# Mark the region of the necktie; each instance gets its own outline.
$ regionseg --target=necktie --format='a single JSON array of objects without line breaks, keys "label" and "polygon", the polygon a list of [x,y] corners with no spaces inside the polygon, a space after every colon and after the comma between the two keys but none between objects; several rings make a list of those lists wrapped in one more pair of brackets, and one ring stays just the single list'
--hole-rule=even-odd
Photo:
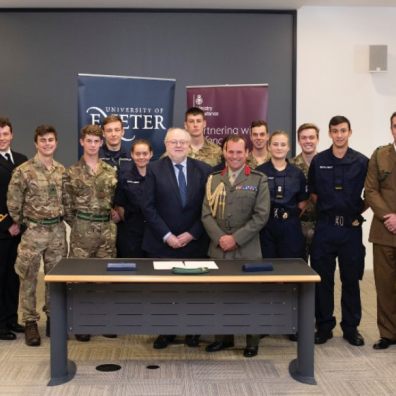
[{"label": "necktie", "polygon": [[185,176],[183,170],[183,165],[179,164],[175,164],[176,168],[179,170],[178,175],[178,182],[179,188],[182,204],[183,208],[186,204],[187,198],[187,185]]},{"label": "necktie", "polygon": [[10,153],[5,153],[5,157],[6,159],[9,163],[13,163],[11,159],[11,157]]},{"label": "necktie", "polygon": [[232,172],[234,173],[231,173],[229,177],[229,181],[231,185],[234,185],[236,178],[236,173]]}]

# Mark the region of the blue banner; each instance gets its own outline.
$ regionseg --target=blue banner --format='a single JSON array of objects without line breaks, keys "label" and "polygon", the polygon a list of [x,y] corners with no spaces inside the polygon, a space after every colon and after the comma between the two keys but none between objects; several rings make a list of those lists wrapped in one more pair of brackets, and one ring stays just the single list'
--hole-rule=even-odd
[{"label": "blue banner", "polygon": [[[123,139],[122,146],[129,151],[131,145],[135,139],[142,138],[149,140],[153,146],[154,154],[153,159],[158,159],[165,149],[163,142],[166,130],[172,126],[175,85],[175,79],[161,79],[137,77],[78,74],[78,131],[87,124],[100,124],[105,117],[112,114],[119,115],[123,121],[125,132]],[[81,151],[79,147],[79,155]]]}]

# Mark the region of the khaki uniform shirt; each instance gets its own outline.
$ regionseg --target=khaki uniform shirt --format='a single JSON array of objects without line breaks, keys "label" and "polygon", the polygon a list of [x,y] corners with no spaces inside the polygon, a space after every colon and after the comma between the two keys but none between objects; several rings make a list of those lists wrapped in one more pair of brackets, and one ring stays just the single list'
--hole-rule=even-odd
[{"label": "khaki uniform shirt", "polygon": [[21,165],[14,170],[8,189],[7,200],[7,205],[11,216],[16,223],[20,224],[25,222],[30,218],[34,220],[41,220],[55,218],[64,214],[62,203],[62,175],[65,169],[63,165],[54,160],[51,168],[49,169],[40,161],[37,153],[34,157]]},{"label": "khaki uniform shirt", "polygon": [[213,167],[220,163],[222,154],[221,148],[216,144],[206,139],[205,139],[202,147],[198,151],[194,151],[191,147],[188,154],[189,157],[202,161]]},{"label": "khaki uniform shirt", "polygon": [[79,161],[70,167],[64,172],[63,179],[63,200],[65,208],[65,219],[70,225],[77,212],[81,212],[98,215],[108,215],[113,205],[113,200],[117,181],[116,170],[111,166],[100,160],[96,173],[87,165],[82,156]]},{"label": "khaki uniform shirt", "polygon": [[369,162],[368,170],[365,182],[365,195],[366,201],[374,212],[373,219],[371,225],[369,237],[370,242],[382,245],[396,247],[396,236],[387,230],[383,223],[383,216],[392,213],[396,213],[396,152],[393,144],[389,144],[378,148],[373,153]]},{"label": "khaki uniform shirt", "polygon": [[[259,233],[266,223],[268,219],[270,208],[270,199],[267,178],[263,173],[252,170],[246,166],[236,179],[232,187],[229,181],[227,169],[213,174],[209,177],[206,188],[206,193],[203,204],[202,215],[202,222],[211,240],[209,250],[209,256],[213,258],[225,258],[229,259],[236,258],[256,259],[262,257],[260,245]],[[218,245],[219,238],[224,235],[233,235],[238,246],[236,250],[224,253]],[[224,203],[217,206],[217,211],[212,215],[210,202],[210,197],[221,183],[224,187],[224,191],[221,198]]]}]

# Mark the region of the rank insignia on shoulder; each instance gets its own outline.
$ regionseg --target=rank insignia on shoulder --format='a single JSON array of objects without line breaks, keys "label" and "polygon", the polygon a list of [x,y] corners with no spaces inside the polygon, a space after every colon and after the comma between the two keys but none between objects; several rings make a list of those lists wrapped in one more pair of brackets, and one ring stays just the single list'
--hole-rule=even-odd
[{"label": "rank insignia on shoulder", "polygon": [[243,185],[237,185],[236,187],[235,185],[235,190],[254,191],[257,191],[257,186]]}]

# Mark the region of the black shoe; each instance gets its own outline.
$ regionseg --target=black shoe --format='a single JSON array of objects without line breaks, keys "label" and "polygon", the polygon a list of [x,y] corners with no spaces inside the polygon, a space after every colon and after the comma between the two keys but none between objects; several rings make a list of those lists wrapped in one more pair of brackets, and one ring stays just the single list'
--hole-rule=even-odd
[{"label": "black shoe", "polygon": [[1,330],[0,331],[0,340],[5,340],[9,341],[14,340],[16,339],[16,335],[12,332],[8,330],[4,329],[3,329]]},{"label": "black shoe", "polygon": [[197,347],[199,344],[200,339],[200,335],[186,335],[185,338],[185,344],[190,347]]},{"label": "black shoe", "polygon": [[38,346],[41,344],[41,340],[40,335],[38,331],[37,323],[34,321],[30,321],[25,323],[25,341],[26,345],[31,346]]},{"label": "black shoe", "polygon": [[117,335],[115,334],[103,334],[103,337],[110,338],[117,338]]},{"label": "black shoe", "polygon": [[90,341],[91,336],[88,334],[76,334],[75,337],[76,340],[82,342],[86,342]]},{"label": "black shoe", "polygon": [[298,340],[298,335],[296,334],[289,334],[288,337],[290,341],[297,342]]},{"label": "black shoe", "polygon": [[47,317],[46,326],[46,328],[45,333],[47,337],[50,337],[50,317]]},{"label": "black shoe", "polygon": [[374,349],[379,350],[386,349],[391,345],[395,345],[396,343],[396,341],[383,337],[381,337],[373,346]]},{"label": "black shoe", "polygon": [[244,357],[248,357],[248,358],[256,356],[258,352],[258,347],[252,346],[246,346],[244,350],[243,355]]},{"label": "black shoe", "polygon": [[159,335],[156,339],[153,344],[153,348],[158,349],[163,349],[167,347],[175,338],[175,336],[173,335]]},{"label": "black shoe", "polygon": [[333,334],[331,330],[329,331],[319,330],[315,333],[314,342],[316,344],[323,344],[333,337]]},{"label": "black shoe", "polygon": [[231,343],[219,341],[215,341],[207,346],[205,349],[208,352],[217,352],[222,350],[226,348],[233,347],[235,343]]},{"label": "black shoe", "polygon": [[12,323],[14,324],[8,324],[7,329],[15,333],[24,333],[25,331],[25,327],[17,323]]},{"label": "black shoe", "polygon": [[348,341],[351,345],[356,346],[363,346],[364,344],[364,339],[362,335],[357,330],[352,332],[343,334],[343,338]]}]

